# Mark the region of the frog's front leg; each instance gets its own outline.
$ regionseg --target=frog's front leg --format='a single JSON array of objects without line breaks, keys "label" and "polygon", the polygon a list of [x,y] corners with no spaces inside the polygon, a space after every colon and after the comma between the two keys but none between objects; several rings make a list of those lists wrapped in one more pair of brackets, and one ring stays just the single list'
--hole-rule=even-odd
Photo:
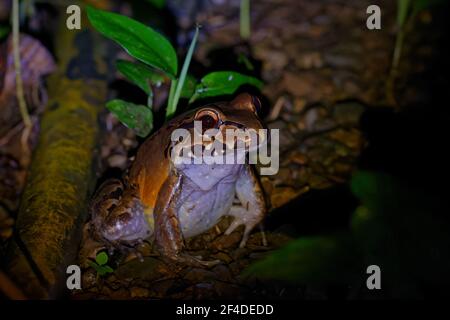
[{"label": "frog's front leg", "polygon": [[196,266],[213,266],[219,263],[219,261],[204,261],[183,252],[185,247],[177,212],[182,187],[183,177],[173,172],[163,185],[158,195],[158,199],[155,206],[154,215],[155,230],[154,231],[156,247],[163,257],[173,261]]},{"label": "frog's front leg", "polygon": [[178,201],[181,190],[182,180],[182,176],[175,174],[171,174],[165,182],[160,190],[154,211],[154,220],[155,228],[154,232],[155,238],[155,243],[160,253],[165,257],[174,258],[184,249],[184,243],[178,219],[176,205]]},{"label": "frog's front leg", "polygon": [[235,218],[225,233],[227,235],[231,234],[237,227],[243,224],[245,227],[244,234],[239,247],[244,247],[248,239],[250,233],[253,229],[264,217],[266,213],[266,204],[262,188],[252,168],[248,165],[243,167],[242,172],[236,183],[236,194],[242,206],[232,206],[230,209],[229,214]]}]

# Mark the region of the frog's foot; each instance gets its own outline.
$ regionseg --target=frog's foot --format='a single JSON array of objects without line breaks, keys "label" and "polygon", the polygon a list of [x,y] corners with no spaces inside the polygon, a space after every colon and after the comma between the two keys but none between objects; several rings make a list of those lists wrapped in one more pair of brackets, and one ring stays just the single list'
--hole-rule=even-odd
[{"label": "frog's foot", "polygon": [[99,252],[108,248],[108,244],[100,239],[93,236],[91,230],[91,226],[88,222],[83,228],[83,232],[82,239],[79,252],[79,260],[82,262],[83,266],[91,259],[95,259],[95,258]]},{"label": "frog's foot", "polygon": [[114,251],[118,251],[125,259],[127,261],[133,260],[135,258],[139,259],[140,263],[144,261],[144,257],[139,249],[139,247],[146,241],[142,239],[137,239],[131,242],[129,241],[115,241],[111,242],[110,241],[111,245],[109,248],[111,251],[111,255]]},{"label": "frog's foot", "polygon": [[241,225],[245,227],[243,236],[239,246],[241,248],[245,247],[247,241],[250,233],[253,229],[261,220],[257,218],[252,219],[252,217],[245,214],[249,211],[244,208],[240,206],[233,206],[230,210],[229,215],[233,216],[234,219],[228,228],[225,232],[225,236],[231,234],[235,229]]}]

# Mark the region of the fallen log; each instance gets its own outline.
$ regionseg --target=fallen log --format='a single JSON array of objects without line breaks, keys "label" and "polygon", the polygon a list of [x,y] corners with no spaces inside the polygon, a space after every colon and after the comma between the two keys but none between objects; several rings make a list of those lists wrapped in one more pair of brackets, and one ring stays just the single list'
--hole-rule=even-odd
[{"label": "fallen log", "polygon": [[61,296],[64,292],[66,280],[66,269],[75,259],[81,235],[81,228],[86,216],[86,205],[95,180],[94,171],[96,160],[99,131],[97,117],[107,97],[107,63],[103,58],[104,51],[100,46],[104,43],[97,34],[85,26],[80,30],[67,30],[65,23],[65,11],[61,10],[59,27],[56,34],[57,71],[48,80],[49,103],[41,121],[41,127],[39,141],[34,153],[15,228],[15,235],[8,251],[7,259],[8,273],[29,298],[50,299]]}]

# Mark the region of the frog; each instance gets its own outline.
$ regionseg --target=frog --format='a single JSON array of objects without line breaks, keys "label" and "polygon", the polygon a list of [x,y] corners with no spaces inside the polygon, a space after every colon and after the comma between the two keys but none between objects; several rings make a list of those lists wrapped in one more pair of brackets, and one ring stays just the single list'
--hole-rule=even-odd
[{"label": "frog", "polygon": [[[203,130],[214,129],[225,134],[227,129],[252,129],[258,132],[256,147],[265,141],[263,124],[258,115],[261,105],[257,97],[245,93],[237,96],[230,102],[213,103],[189,111],[169,121],[144,141],[139,148],[127,175],[123,180],[115,179],[108,180],[98,189],[91,206],[92,226],[95,234],[108,243],[125,245],[130,247],[147,240],[153,243],[159,254],[167,260],[195,265],[208,265],[208,261],[204,261],[185,252],[185,240],[205,232],[215,226],[223,216],[231,216],[233,220],[224,234],[229,235],[240,226],[244,225],[244,231],[239,246],[244,247],[253,228],[260,224],[266,214],[267,208],[262,187],[253,166],[247,162],[225,163],[177,164],[172,159],[174,144],[173,131],[181,128],[193,133],[195,121],[201,122]],[[222,141],[225,149],[238,149],[237,137],[231,145]],[[248,146],[252,141],[246,136],[243,146]],[[201,148],[208,148],[207,142],[201,141]]]}]

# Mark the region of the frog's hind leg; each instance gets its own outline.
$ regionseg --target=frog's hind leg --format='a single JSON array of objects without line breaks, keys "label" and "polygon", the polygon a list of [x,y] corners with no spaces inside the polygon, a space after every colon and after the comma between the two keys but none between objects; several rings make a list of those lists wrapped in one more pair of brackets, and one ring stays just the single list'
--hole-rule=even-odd
[{"label": "frog's hind leg", "polygon": [[257,224],[264,218],[266,211],[266,206],[263,194],[262,189],[256,176],[250,166],[245,166],[242,171],[242,173],[236,183],[236,194],[241,204],[240,206],[232,206],[228,214],[235,218],[224,234],[228,235],[233,232],[238,226],[243,225],[245,226],[244,233],[239,247],[244,247],[248,239],[250,233]]},{"label": "frog's hind leg", "polygon": [[245,214],[246,210],[240,206],[237,206],[233,205],[228,213],[228,215],[233,217],[234,219],[233,220],[227,229],[224,234],[227,235],[231,234],[236,228],[243,224],[246,224],[242,221],[241,217]]}]

